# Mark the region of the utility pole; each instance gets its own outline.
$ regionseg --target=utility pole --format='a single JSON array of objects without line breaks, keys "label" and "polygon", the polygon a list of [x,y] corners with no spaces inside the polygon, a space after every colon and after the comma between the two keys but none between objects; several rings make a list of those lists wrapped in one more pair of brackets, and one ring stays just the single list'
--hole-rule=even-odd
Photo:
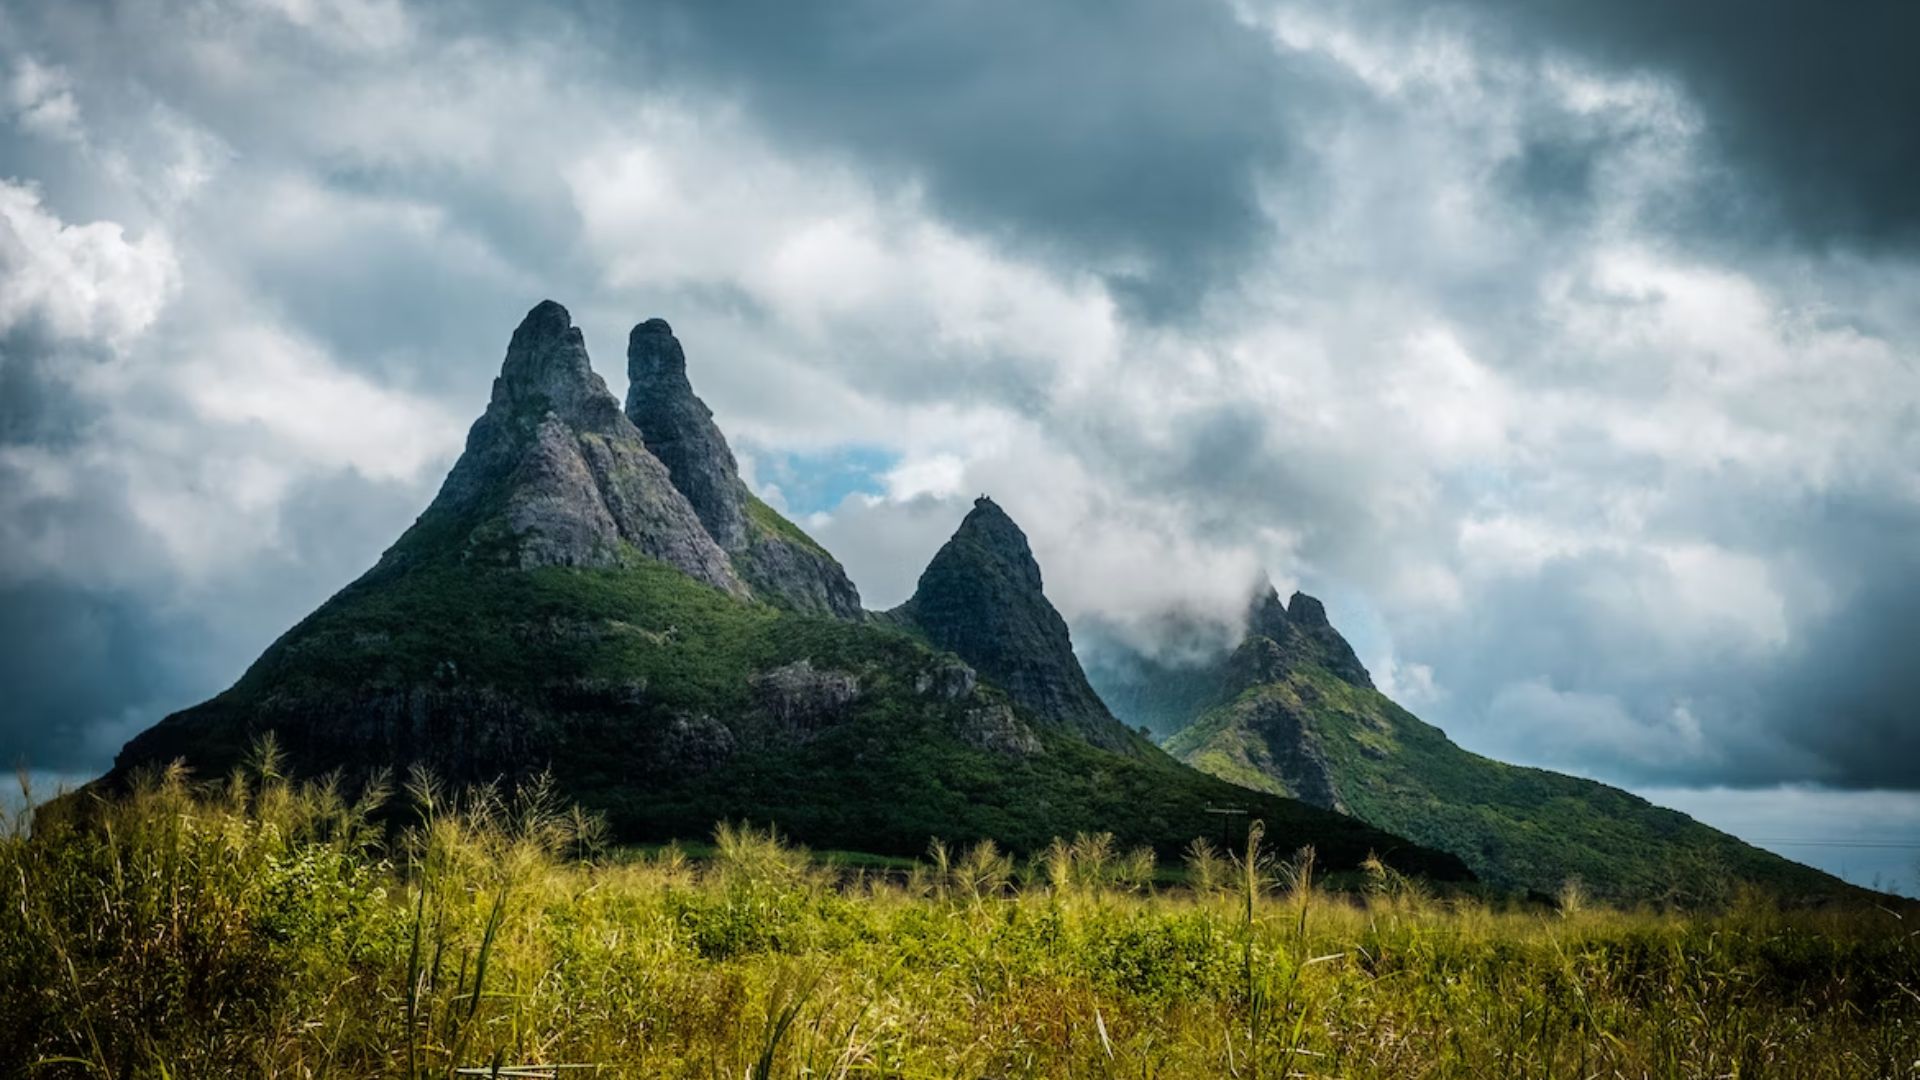
[{"label": "utility pole", "polygon": [[1248,814],[1248,809],[1236,807],[1216,807],[1210,804],[1205,809],[1205,813],[1219,815],[1222,823],[1222,839],[1223,853],[1231,853],[1234,849],[1230,836],[1230,823],[1234,816],[1244,816]]}]

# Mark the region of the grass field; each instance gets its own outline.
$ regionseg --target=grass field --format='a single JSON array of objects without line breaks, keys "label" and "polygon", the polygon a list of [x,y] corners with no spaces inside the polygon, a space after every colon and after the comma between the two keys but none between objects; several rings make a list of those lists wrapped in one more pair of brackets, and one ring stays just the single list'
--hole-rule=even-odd
[{"label": "grass field", "polygon": [[514,1075],[517,1064],[596,1066],[550,1074],[673,1077],[1420,1077],[1920,1077],[1920,913],[1880,908],[1785,912],[1752,895],[1705,913],[1624,912],[1582,905],[1572,889],[1559,907],[1504,911],[1434,895],[1382,868],[1357,892],[1326,892],[1305,853],[1198,849],[1182,868],[1083,835],[1022,866],[986,847],[906,863],[812,856],[751,828],[721,828],[697,859],[679,848],[603,851],[594,820],[561,807],[543,789],[448,796],[419,778],[383,801],[413,825],[398,835],[380,823],[380,791],[351,801],[335,788],[278,780],[270,760],[223,786],[195,787],[178,774],[150,776],[122,798],[70,797],[0,845],[0,1075],[145,1077]]}]

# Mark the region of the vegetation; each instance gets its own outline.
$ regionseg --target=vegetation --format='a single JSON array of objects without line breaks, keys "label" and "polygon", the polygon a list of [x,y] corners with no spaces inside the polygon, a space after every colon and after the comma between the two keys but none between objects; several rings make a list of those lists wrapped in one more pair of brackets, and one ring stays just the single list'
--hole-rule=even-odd
[{"label": "vegetation", "polygon": [[[963,843],[989,837],[1025,855],[1060,835],[1111,828],[1124,844],[1147,844],[1168,857],[1219,826],[1206,807],[1221,803],[1253,810],[1291,844],[1314,843],[1331,866],[1349,870],[1374,853],[1400,870],[1459,880],[1471,877],[1459,861],[1345,817],[1286,799],[1253,794],[1175,762],[1156,750],[1137,756],[1106,752],[1064,732],[1039,728],[1040,752],[1017,756],[980,748],[966,737],[974,710],[1007,703],[998,689],[985,684],[964,701],[921,692],[917,681],[944,658],[923,639],[896,627],[805,616],[735,599],[635,552],[617,569],[492,569],[437,557],[375,572],[338,594],[273,645],[230,690],[135,737],[113,782],[123,783],[130,766],[184,760],[202,775],[220,775],[244,759],[255,737],[274,731],[299,774],[423,761],[445,776],[474,780],[552,769],[568,797],[604,814],[620,840],[704,839],[717,819],[771,822],[811,844],[897,855],[918,854],[935,834]],[[859,695],[844,711],[792,723],[768,716],[755,697],[754,675],[801,661],[857,679]],[[670,740],[714,717],[725,720],[729,750],[695,766]],[[448,722],[416,735],[413,718],[424,710]]]},{"label": "vegetation", "polygon": [[843,866],[746,828],[721,826],[703,863],[670,846],[643,854],[606,850],[595,819],[561,807],[547,785],[449,795],[417,776],[398,801],[414,824],[396,835],[375,826],[380,788],[348,798],[337,784],[288,782],[271,750],[224,785],[195,789],[178,770],[144,774],[122,797],[67,799],[0,842],[0,1075],[85,1077],[510,1075],[509,1065],[566,1064],[658,1077],[1041,1076],[1349,1076],[1908,1077],[1920,1075],[1920,956],[1913,910],[1782,911],[1751,897],[1698,916],[1603,910],[1566,896],[1558,909],[1496,910],[1465,899],[1438,900],[1376,863],[1359,893],[1332,894],[1318,881],[1311,852],[1268,853],[1259,829],[1232,855],[1197,843],[1185,861],[1185,887],[1165,888],[1153,855],[1085,835],[1016,862],[990,844],[934,847],[908,870]]},{"label": "vegetation", "polygon": [[831,560],[832,556],[807,533],[755,495],[748,491],[744,500],[747,517],[756,532],[760,535],[782,540]]},{"label": "vegetation", "polygon": [[1552,893],[1572,879],[1600,898],[1712,905],[1722,903],[1743,883],[1804,899],[1847,895],[1855,890],[1839,881],[1613,787],[1545,770],[1508,765],[1464,750],[1374,689],[1352,685],[1314,664],[1301,664],[1275,681],[1252,686],[1205,712],[1164,744],[1170,753],[1204,771],[1248,788],[1294,796],[1279,762],[1304,741],[1347,811],[1368,823],[1462,857],[1482,879],[1497,887]]}]

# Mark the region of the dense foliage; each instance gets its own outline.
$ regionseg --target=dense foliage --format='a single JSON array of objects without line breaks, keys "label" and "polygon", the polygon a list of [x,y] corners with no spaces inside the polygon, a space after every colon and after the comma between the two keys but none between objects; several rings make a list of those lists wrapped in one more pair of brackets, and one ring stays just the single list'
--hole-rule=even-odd
[{"label": "dense foliage", "polygon": [[1257,836],[1232,856],[1196,845],[1177,889],[1158,884],[1154,857],[1087,835],[1016,862],[989,845],[933,849],[908,870],[883,875],[820,860],[756,831],[722,827],[704,863],[672,847],[643,855],[603,850],[595,820],[559,809],[547,788],[470,794],[456,803],[417,778],[402,803],[415,824],[400,836],[373,827],[378,790],[350,802],[334,787],[288,784],[269,756],[227,785],[197,792],[176,772],[147,778],[116,800],[72,799],[0,841],[0,1075],[143,1077],[281,1076],[440,1077],[534,1063],[613,1067],[659,1077],[1034,1076],[1347,1076],[1913,1077],[1920,1074],[1920,951],[1912,910],[1781,911],[1751,898],[1691,917],[1582,908],[1570,894],[1559,909],[1494,910],[1466,900],[1435,900],[1379,865],[1356,894],[1325,891],[1307,854],[1267,857]]},{"label": "dense foliage", "polygon": [[[943,660],[921,637],[887,625],[810,617],[733,599],[657,561],[635,555],[621,568],[488,569],[441,558],[377,572],[349,587],[275,643],[232,689],[145,732],[130,744],[124,763],[186,761],[202,774],[218,775],[245,758],[254,738],[275,731],[297,772],[359,771],[418,760],[449,776],[480,779],[551,769],[567,796],[605,814],[624,841],[704,837],[717,819],[769,822],[810,844],[889,854],[916,854],[937,834],[959,842],[990,838],[1024,854],[1060,835],[1104,830],[1172,856],[1195,836],[1219,831],[1210,804],[1255,811],[1286,843],[1316,845],[1330,865],[1350,869],[1373,853],[1400,869],[1455,880],[1470,877],[1460,862],[1344,816],[1239,788],[1180,764],[1159,751],[1117,754],[1038,724],[1039,753],[1007,754],[980,748],[965,737],[973,710],[1006,701],[988,684],[963,701],[921,692],[918,680]],[[765,717],[755,703],[753,676],[801,660],[857,678],[860,696],[842,713],[795,726]],[[694,768],[663,756],[677,724],[722,717],[735,744],[724,758]],[[461,723],[417,735],[404,725],[422,700]]]}]

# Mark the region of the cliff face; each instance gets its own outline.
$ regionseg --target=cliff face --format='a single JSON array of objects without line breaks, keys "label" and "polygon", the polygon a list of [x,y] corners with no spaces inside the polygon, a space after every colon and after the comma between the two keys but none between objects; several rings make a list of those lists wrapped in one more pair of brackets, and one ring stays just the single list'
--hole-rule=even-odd
[{"label": "cliff face", "polygon": [[691,388],[684,349],[665,320],[655,318],[633,327],[628,346],[629,388],[625,412],[718,545],[728,553],[736,570],[762,599],[800,612],[855,619],[863,616],[859,593],[838,562],[798,529],[753,496],[739,476],[737,462],[709,409]]},{"label": "cliff face", "polygon": [[1068,626],[1044,595],[1041,573],[1023,532],[992,500],[983,496],[922,574],[913,597],[894,614],[920,629],[932,643],[965,659],[1039,719],[1069,729],[1103,747],[1139,752],[1145,741],[1116,720],[1091,687],[1073,651]]},{"label": "cliff face", "polygon": [[649,449],[666,467],[676,487],[684,494],[715,541],[730,552],[744,548],[748,537],[747,492],[738,475],[736,460],[706,405],[695,395],[690,384],[683,347],[664,320],[653,318],[636,325],[630,334],[627,355],[629,385],[625,412],[641,433]]},{"label": "cliff face", "polygon": [[543,566],[608,567],[636,553],[657,559],[729,594],[744,597],[748,590],[698,517],[590,365],[582,336],[562,306],[548,300],[532,309],[514,332],[486,411],[470,430],[465,449],[428,510],[382,561],[388,569],[454,544],[464,557],[528,568]]}]

